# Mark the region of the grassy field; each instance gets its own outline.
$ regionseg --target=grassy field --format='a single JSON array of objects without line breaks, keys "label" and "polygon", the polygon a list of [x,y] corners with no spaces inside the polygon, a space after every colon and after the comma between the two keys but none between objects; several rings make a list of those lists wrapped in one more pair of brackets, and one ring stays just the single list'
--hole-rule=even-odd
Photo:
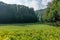
[{"label": "grassy field", "polygon": [[44,24],[0,24],[0,40],[60,40],[60,27],[56,27]]}]

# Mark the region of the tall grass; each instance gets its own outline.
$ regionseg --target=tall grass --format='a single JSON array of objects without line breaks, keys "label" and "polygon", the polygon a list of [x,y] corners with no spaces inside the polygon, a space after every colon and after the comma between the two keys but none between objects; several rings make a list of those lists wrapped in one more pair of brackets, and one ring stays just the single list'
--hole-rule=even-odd
[{"label": "tall grass", "polygon": [[0,24],[0,40],[60,40],[60,27],[56,28],[58,27],[49,26],[51,25],[41,24]]}]

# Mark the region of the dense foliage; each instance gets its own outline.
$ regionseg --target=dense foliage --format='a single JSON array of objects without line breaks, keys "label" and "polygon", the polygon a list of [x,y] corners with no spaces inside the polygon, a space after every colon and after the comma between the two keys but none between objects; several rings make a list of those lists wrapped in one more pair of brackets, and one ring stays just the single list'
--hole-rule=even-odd
[{"label": "dense foliage", "polygon": [[45,13],[44,15],[44,19],[46,22],[50,22],[54,24],[55,25],[60,25],[60,0],[53,0],[52,3],[49,3]]},{"label": "dense foliage", "polygon": [[11,4],[6,4],[2,2],[0,2],[0,23],[8,23],[17,22],[21,23],[28,22],[37,22],[37,20],[38,20],[33,8],[29,8],[25,6],[21,5]]}]

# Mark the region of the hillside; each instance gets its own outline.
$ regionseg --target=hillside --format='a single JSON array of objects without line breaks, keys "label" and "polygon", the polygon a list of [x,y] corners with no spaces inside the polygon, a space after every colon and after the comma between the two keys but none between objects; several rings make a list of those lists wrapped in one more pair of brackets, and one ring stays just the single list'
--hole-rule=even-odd
[{"label": "hillside", "polygon": [[44,14],[45,9],[39,9],[41,10],[36,10],[35,12],[39,19],[40,22],[42,19],[42,17]]}]

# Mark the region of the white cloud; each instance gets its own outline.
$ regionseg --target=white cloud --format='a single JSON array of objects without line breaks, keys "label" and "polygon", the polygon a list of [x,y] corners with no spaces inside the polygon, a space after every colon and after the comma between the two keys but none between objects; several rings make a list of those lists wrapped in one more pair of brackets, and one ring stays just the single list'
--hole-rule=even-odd
[{"label": "white cloud", "polygon": [[33,0],[30,2],[24,4],[27,6],[35,8],[34,9],[34,10],[38,10],[39,8],[38,1]]},{"label": "white cloud", "polygon": [[36,10],[43,8],[46,8],[47,3],[52,1],[50,0],[0,0],[1,1],[2,1],[9,4],[17,4],[24,5],[30,7],[32,7]]},{"label": "white cloud", "polygon": [[42,4],[45,5],[46,5],[49,3],[47,2],[51,2],[51,0],[42,0]]},{"label": "white cloud", "polygon": [[46,8],[49,2],[52,2],[52,0],[42,0],[41,5],[42,3],[42,7]]}]

